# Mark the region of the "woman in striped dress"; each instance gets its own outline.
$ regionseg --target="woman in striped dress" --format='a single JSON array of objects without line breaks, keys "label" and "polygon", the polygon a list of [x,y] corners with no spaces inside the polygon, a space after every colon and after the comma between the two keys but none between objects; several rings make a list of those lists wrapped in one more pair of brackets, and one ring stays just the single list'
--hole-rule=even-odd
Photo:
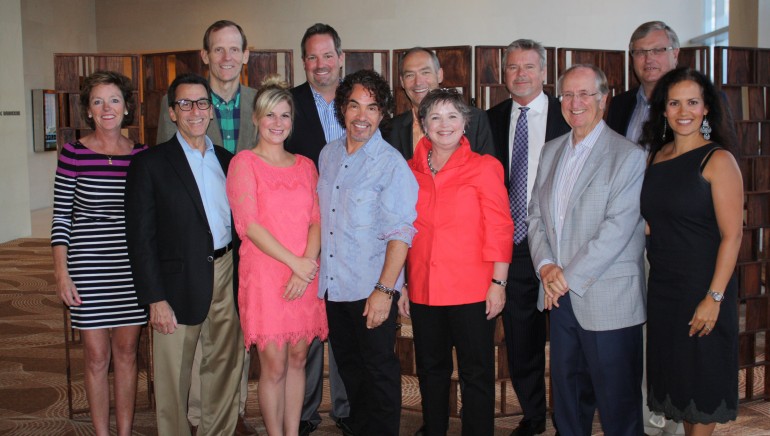
[{"label": "woman in striped dress", "polygon": [[119,435],[131,435],[137,380],[137,347],[140,330],[147,320],[145,310],[138,306],[132,279],[125,238],[124,189],[127,169],[133,155],[146,148],[121,135],[121,127],[132,123],[134,106],[131,81],[119,73],[99,71],[86,77],[81,95],[81,115],[94,132],[76,141],[64,145],[59,156],[54,189],[54,209],[51,239],[58,296],[70,309],[72,327],[80,330],[84,345],[85,387],[93,424],[97,435],[109,435],[109,399],[108,364],[113,361],[117,431]]}]

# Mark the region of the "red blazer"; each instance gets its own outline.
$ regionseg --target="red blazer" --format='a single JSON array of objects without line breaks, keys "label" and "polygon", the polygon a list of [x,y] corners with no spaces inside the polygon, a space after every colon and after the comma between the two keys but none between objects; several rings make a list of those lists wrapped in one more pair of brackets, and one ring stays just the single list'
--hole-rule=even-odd
[{"label": "red blazer", "polygon": [[463,135],[460,146],[434,178],[427,165],[427,154],[432,145],[427,136],[420,141],[409,164],[418,182],[419,188],[415,226],[417,231],[407,258],[409,299],[415,303],[436,306],[467,304],[485,301],[495,262],[511,262],[513,246],[513,224],[510,213],[508,196],[505,188],[502,164],[492,156],[483,156],[471,151],[468,141]]}]

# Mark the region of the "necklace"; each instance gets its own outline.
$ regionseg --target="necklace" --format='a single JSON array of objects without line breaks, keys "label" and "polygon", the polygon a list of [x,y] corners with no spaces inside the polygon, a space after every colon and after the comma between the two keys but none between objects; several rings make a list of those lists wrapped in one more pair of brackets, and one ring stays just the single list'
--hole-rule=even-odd
[{"label": "necklace", "polygon": [[114,157],[110,155],[107,155],[108,159],[108,165],[113,165],[112,159]]},{"label": "necklace", "polygon": [[427,156],[427,163],[430,170],[434,176],[437,174],[438,170],[434,169],[434,168],[431,161],[432,155],[432,150],[429,150]]}]

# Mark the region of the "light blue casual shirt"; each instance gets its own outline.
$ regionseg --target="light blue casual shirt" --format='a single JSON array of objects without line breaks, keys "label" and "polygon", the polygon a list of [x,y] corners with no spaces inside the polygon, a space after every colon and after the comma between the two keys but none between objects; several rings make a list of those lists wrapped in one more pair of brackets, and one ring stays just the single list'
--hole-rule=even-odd
[{"label": "light blue casual shirt", "polygon": [[314,98],[315,105],[321,122],[325,137],[326,142],[329,143],[339,138],[345,134],[345,129],[336,118],[334,100],[328,103],[326,101],[323,96],[310,86],[311,91]]},{"label": "light blue casual shirt", "polygon": [[[378,129],[370,140],[350,156],[346,151],[346,135],[326,145],[320,153],[318,190],[321,216],[321,254],[318,297],[322,298],[328,290],[328,301],[343,302],[358,301],[368,297],[379,279],[384,263],[387,244],[392,240],[398,240],[410,245],[416,231],[413,225],[416,215],[416,206],[418,187],[415,177],[399,152],[385,141]],[[399,290],[403,283],[402,273],[394,287]]]},{"label": "light blue casual shirt", "polygon": [[223,248],[232,241],[230,207],[226,193],[225,174],[216,155],[213,144],[209,137],[205,136],[206,148],[205,153],[201,155],[200,151],[190,146],[178,131],[176,137],[181,145],[195,179],[203,204],[213,241],[213,245],[215,249]]}]

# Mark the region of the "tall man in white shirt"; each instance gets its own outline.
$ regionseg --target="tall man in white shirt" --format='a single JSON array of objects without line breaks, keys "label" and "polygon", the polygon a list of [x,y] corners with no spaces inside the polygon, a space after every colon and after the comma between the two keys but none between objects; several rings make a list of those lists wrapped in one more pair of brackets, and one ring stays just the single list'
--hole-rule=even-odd
[{"label": "tall man in white shirt", "polygon": [[518,39],[506,48],[504,64],[505,84],[512,97],[487,111],[499,159],[505,168],[505,182],[508,189],[512,215],[515,223],[513,258],[509,269],[506,290],[506,304],[503,315],[509,371],[514,390],[522,407],[524,416],[511,436],[528,436],[543,433],[545,429],[546,408],[545,391],[545,357],[546,323],[545,314],[537,309],[539,282],[530,257],[526,227],[526,208],[534,183],[541,151],[545,142],[567,133],[570,129],[564,119],[557,99],[543,92],[543,84],[546,79],[546,51],[540,43],[527,39]]}]

